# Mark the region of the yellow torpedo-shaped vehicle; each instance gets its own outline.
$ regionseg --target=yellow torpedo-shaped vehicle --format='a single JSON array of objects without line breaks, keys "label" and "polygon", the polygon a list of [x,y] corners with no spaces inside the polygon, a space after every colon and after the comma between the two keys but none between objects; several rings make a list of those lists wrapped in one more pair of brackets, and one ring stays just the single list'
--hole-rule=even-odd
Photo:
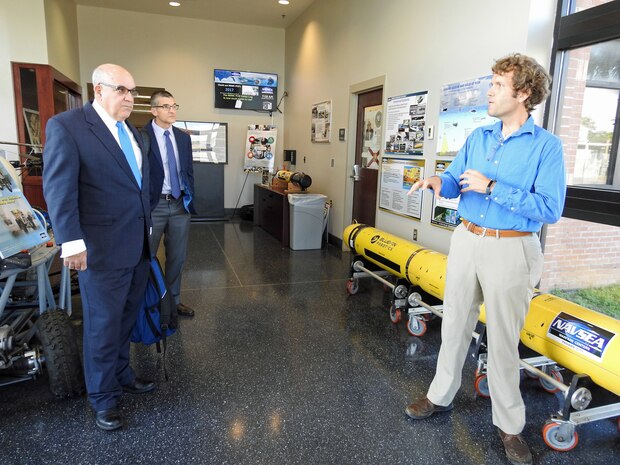
[{"label": "yellow torpedo-shaped vehicle", "polygon": [[[538,294],[532,299],[521,335],[521,343],[576,373],[585,373],[598,385],[620,396],[620,321],[550,294]],[[351,249],[371,262],[442,300],[445,287],[447,256],[372,227],[360,224],[353,224],[345,228],[343,238]],[[479,320],[485,321],[484,307]]]}]

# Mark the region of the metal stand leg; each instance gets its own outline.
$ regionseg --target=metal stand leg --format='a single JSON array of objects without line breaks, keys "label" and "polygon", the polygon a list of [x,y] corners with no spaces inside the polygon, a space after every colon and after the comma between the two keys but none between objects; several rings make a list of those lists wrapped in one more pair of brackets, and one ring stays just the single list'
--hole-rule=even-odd
[{"label": "metal stand leg", "polygon": [[72,313],[71,283],[70,271],[67,266],[63,266],[61,272],[61,278],[59,294],[59,307],[65,310],[70,317]]}]

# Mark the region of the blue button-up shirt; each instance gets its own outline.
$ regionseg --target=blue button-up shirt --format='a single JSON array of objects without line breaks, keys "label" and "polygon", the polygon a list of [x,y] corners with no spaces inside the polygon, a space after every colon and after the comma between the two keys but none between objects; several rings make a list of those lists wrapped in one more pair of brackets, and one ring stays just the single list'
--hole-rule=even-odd
[{"label": "blue button-up shirt", "polygon": [[[566,183],[562,144],[559,138],[534,124],[531,115],[525,124],[507,138],[503,139],[501,122],[478,128],[472,132],[448,169],[440,175],[442,180],[441,197],[455,198],[461,195],[458,210],[460,216],[471,222],[487,228],[533,232],[539,231],[543,223],[555,223],[561,218],[566,194]],[[490,195],[471,191],[460,194],[459,176],[468,169],[477,170],[489,178],[497,181]]]}]

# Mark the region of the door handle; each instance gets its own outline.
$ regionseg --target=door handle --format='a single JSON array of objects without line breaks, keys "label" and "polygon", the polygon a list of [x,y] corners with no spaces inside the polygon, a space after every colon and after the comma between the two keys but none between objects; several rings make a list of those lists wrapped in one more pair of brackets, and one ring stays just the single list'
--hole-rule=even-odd
[{"label": "door handle", "polygon": [[352,168],[352,175],[349,176],[355,181],[359,181],[360,179],[360,172],[361,170],[360,165],[354,164]]}]

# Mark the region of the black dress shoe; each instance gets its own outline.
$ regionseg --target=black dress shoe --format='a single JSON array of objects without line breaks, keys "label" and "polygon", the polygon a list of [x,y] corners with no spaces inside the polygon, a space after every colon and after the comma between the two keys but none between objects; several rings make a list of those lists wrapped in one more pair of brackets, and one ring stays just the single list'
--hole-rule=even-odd
[{"label": "black dress shoe", "polygon": [[97,427],[104,430],[109,431],[115,430],[121,428],[123,425],[123,420],[121,415],[117,408],[113,408],[95,412],[95,418]]},{"label": "black dress shoe", "polygon": [[138,379],[140,378],[135,378],[131,384],[125,385],[122,386],[123,391],[129,393],[133,394],[137,394],[146,393],[154,390],[156,386],[154,382]]},{"label": "black dress shoe", "polygon": [[178,304],[177,305],[177,313],[182,316],[193,317],[195,314],[194,310],[186,305],[181,303],[180,303]]}]

